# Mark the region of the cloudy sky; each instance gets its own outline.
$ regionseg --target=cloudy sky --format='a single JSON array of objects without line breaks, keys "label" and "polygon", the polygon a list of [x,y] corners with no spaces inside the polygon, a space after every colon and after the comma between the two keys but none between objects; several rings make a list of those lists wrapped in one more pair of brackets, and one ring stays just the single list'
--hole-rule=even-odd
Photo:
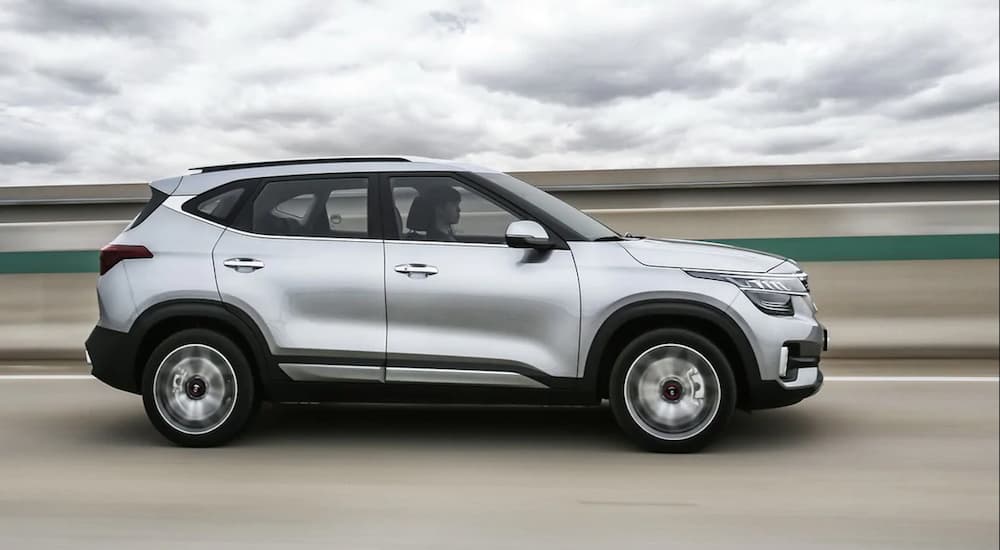
[{"label": "cloudy sky", "polygon": [[544,169],[998,158],[998,97],[1000,63],[997,1],[624,1],[283,1],[204,1],[0,0],[0,184],[133,182],[182,173],[190,166],[233,161],[360,154],[409,154],[460,159],[504,169]]}]

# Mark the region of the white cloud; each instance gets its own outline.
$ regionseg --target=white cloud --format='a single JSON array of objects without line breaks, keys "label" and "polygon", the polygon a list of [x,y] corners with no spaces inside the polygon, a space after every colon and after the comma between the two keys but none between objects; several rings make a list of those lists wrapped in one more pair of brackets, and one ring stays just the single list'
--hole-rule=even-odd
[{"label": "white cloud", "polygon": [[456,158],[506,169],[591,168],[719,164],[996,158],[1000,147],[998,4],[984,1],[953,2],[675,2],[555,1],[479,2],[467,1],[129,2],[102,0],[0,0],[0,161],[4,174],[0,184],[73,183],[148,180],[204,164],[289,157],[361,154],[410,154]]}]

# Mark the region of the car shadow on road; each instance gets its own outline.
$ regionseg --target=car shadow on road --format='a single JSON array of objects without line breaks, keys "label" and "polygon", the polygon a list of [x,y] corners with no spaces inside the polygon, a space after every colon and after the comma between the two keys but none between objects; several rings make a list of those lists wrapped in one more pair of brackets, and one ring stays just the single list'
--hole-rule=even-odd
[{"label": "car shadow on road", "polygon": [[[293,444],[332,446],[342,445],[405,448],[435,447],[442,444],[458,447],[521,447],[588,450],[637,450],[620,431],[608,407],[429,406],[423,405],[301,405],[281,404],[265,408],[241,442],[245,445]],[[791,408],[750,413],[737,411],[727,431],[709,450],[713,452],[741,452],[807,445],[820,435],[819,420],[807,411]]]},{"label": "car shadow on road", "polygon": [[[430,450],[446,445],[458,449],[513,449],[522,448],[562,450],[638,452],[619,429],[608,406],[594,407],[481,406],[325,404],[269,404],[264,406],[244,436],[231,445],[243,448],[284,446],[328,449],[369,447],[377,451]],[[800,407],[748,413],[737,410],[727,431],[706,452],[723,453],[803,447],[822,437],[821,420],[815,413]],[[86,430],[76,433],[77,437],[104,444],[143,447],[171,444],[158,435],[140,411],[125,416],[108,411],[91,417]]]}]

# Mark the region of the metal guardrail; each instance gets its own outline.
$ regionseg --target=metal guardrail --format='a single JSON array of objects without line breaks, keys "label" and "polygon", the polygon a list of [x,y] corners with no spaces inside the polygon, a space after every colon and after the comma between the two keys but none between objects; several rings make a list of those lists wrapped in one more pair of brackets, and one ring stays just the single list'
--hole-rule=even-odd
[{"label": "metal guardrail", "polygon": [[[1000,177],[999,173],[974,175],[914,176],[879,177],[837,178],[803,180],[759,181],[710,181],[655,183],[629,183],[625,182],[584,184],[580,185],[536,185],[541,189],[552,193],[571,192],[665,190],[765,187],[818,186],[893,183],[919,184],[923,183],[986,182],[997,181]],[[132,196],[49,198],[0,198],[0,206],[69,205],[104,204],[142,204],[148,199],[148,192]],[[109,186],[125,185],[130,186],[147,184],[105,184]],[[531,183],[531,176],[521,175],[522,179]],[[511,173],[517,177],[519,173]]]},{"label": "metal guardrail", "polygon": [[[1000,222],[1000,200],[977,200],[971,201],[898,202],[863,203],[670,207],[582,208],[585,212],[616,229],[642,235],[691,239],[838,237],[987,234],[996,232]],[[65,250],[96,250],[114,238],[132,219],[123,217],[117,219],[97,220],[41,221],[0,223],[0,251]]]},{"label": "metal guardrail", "polygon": [[[749,166],[695,167],[603,170],[516,171],[511,174],[550,192],[665,190],[844,185],[901,183],[920,184],[995,182],[1000,178],[1000,160],[965,161]],[[118,204],[144,201],[149,196],[145,183],[111,183],[99,185],[65,186],[24,186],[0,187],[0,206],[90,204]]]}]

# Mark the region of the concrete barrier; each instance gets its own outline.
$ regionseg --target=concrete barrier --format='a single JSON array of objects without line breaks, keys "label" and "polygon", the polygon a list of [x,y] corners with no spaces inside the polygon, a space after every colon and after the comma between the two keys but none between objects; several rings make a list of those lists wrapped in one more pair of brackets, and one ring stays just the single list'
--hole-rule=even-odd
[{"label": "concrete barrier", "polygon": [[[814,295],[820,309],[819,317],[831,332],[831,357],[947,357],[996,358],[1000,313],[1000,263],[996,260],[935,261],[853,262],[807,262],[802,265],[810,274]],[[96,274],[0,274],[0,360],[82,359],[83,342],[96,321],[97,309],[95,288]]]},{"label": "concrete barrier", "polygon": [[[835,357],[950,357],[993,358],[998,356],[1000,285],[1000,261],[984,260],[857,262],[804,262],[802,267],[810,273],[814,295],[820,307],[820,318],[831,330],[833,344],[830,354]],[[97,313],[95,286],[96,274],[88,273],[0,274],[0,359],[77,359],[81,357],[82,343],[96,321]]]}]

